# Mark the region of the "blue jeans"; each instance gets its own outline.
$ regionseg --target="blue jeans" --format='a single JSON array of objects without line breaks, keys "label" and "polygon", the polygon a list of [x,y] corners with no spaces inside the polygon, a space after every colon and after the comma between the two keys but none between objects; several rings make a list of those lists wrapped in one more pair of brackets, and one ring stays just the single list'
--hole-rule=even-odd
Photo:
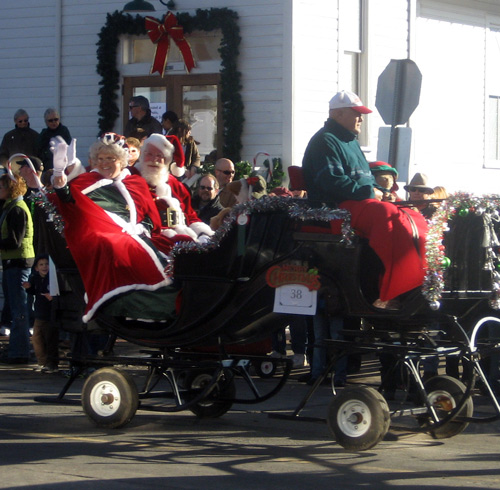
[{"label": "blue jeans", "polygon": [[[322,340],[328,339],[337,340],[341,340],[341,334],[339,333],[343,327],[343,319],[340,317],[329,317],[323,309],[319,309],[313,319],[315,342],[313,353],[313,360],[311,372],[311,378],[318,378],[326,368],[327,362],[327,350],[326,346],[320,346]],[[334,380],[340,380],[345,381],[347,376],[347,356],[343,356],[336,362],[335,369]]]},{"label": "blue jeans", "polygon": [[28,268],[13,267],[4,269],[2,281],[8,291],[8,301],[11,313],[12,320],[8,351],[8,357],[17,358],[29,358],[30,350],[29,321],[29,316],[26,290],[22,287],[22,283],[28,280],[30,269]]}]

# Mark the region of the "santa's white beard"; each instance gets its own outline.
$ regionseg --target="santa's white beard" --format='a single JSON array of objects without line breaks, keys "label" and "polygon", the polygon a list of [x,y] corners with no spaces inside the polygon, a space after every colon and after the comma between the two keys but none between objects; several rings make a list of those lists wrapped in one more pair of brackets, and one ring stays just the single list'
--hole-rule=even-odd
[{"label": "santa's white beard", "polygon": [[140,171],[141,175],[148,183],[152,187],[157,187],[158,185],[167,181],[169,173],[166,165],[160,165],[156,167],[151,167],[143,163],[140,167]]}]

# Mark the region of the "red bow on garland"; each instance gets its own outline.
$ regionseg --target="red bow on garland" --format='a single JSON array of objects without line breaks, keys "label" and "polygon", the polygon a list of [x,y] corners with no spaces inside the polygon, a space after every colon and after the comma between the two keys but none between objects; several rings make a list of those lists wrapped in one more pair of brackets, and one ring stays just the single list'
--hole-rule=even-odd
[{"label": "red bow on garland", "polygon": [[169,41],[170,37],[174,40],[183,57],[188,74],[195,65],[191,49],[184,36],[183,28],[178,25],[178,21],[174,14],[168,12],[164,19],[163,24],[155,18],[149,17],[145,17],[145,25],[151,40],[156,46],[155,56],[151,70],[151,74],[158,72],[163,78],[167,60],[169,45]]}]

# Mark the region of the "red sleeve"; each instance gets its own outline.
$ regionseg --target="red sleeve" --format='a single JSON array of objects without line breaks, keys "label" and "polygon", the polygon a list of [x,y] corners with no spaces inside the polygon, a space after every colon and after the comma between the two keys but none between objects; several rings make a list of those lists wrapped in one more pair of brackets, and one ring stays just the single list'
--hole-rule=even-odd
[{"label": "red sleeve", "polygon": [[187,225],[197,222],[202,222],[193,208],[191,202],[191,195],[189,191],[177,178],[172,175],[169,175],[168,184],[171,188],[172,192],[172,196],[176,198],[180,201],[181,207],[185,215]]}]

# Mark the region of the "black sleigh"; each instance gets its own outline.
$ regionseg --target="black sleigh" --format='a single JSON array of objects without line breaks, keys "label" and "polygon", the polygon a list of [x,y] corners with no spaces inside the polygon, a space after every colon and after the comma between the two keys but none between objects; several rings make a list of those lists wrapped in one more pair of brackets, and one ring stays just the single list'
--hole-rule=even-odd
[{"label": "black sleigh", "polygon": [[[300,421],[302,410],[342,355],[379,356],[383,365],[380,387],[358,385],[337,391],[332,387],[332,399],[325,418],[336,441],[349,450],[365,450],[381,442],[395,417],[411,417],[415,431],[425,431],[440,439],[460,434],[470,422],[489,422],[500,417],[500,407],[496,398],[500,333],[500,282],[496,228],[500,203],[493,197],[454,196],[441,204],[429,226],[426,278],[422,287],[405,294],[398,310],[384,310],[373,307],[382,265],[364,240],[358,238],[349,226],[349,214],[344,210],[311,207],[307,201],[288,198],[269,197],[236,206],[208,244],[182,244],[175,247],[171,267],[182,298],[179,314],[172,324],[131,323],[97,314],[96,321],[101,328],[142,348],[139,355],[72,358],[75,367],[98,367],[84,382],[81,399],[85,413],[100,427],[126,426],[138,409],[172,412],[188,409],[199,417],[220,417],[235,403],[258,403],[278,394],[291,373],[291,360],[268,357],[270,335],[288,325],[292,314],[314,314],[314,303],[324,299],[330,314],[350,319],[356,327],[346,333],[346,340],[324,341],[331,355],[329,366],[292,413],[275,415]],[[474,415],[473,395],[479,391],[490,399],[496,414],[486,419]],[[422,365],[433,359],[446,364],[447,373],[422,380]],[[309,294],[313,299],[297,308],[289,291]],[[144,379],[139,389],[135,377],[117,365],[141,369]],[[74,377],[70,379],[55,401],[61,402]],[[265,377],[264,389],[258,384]]]}]

